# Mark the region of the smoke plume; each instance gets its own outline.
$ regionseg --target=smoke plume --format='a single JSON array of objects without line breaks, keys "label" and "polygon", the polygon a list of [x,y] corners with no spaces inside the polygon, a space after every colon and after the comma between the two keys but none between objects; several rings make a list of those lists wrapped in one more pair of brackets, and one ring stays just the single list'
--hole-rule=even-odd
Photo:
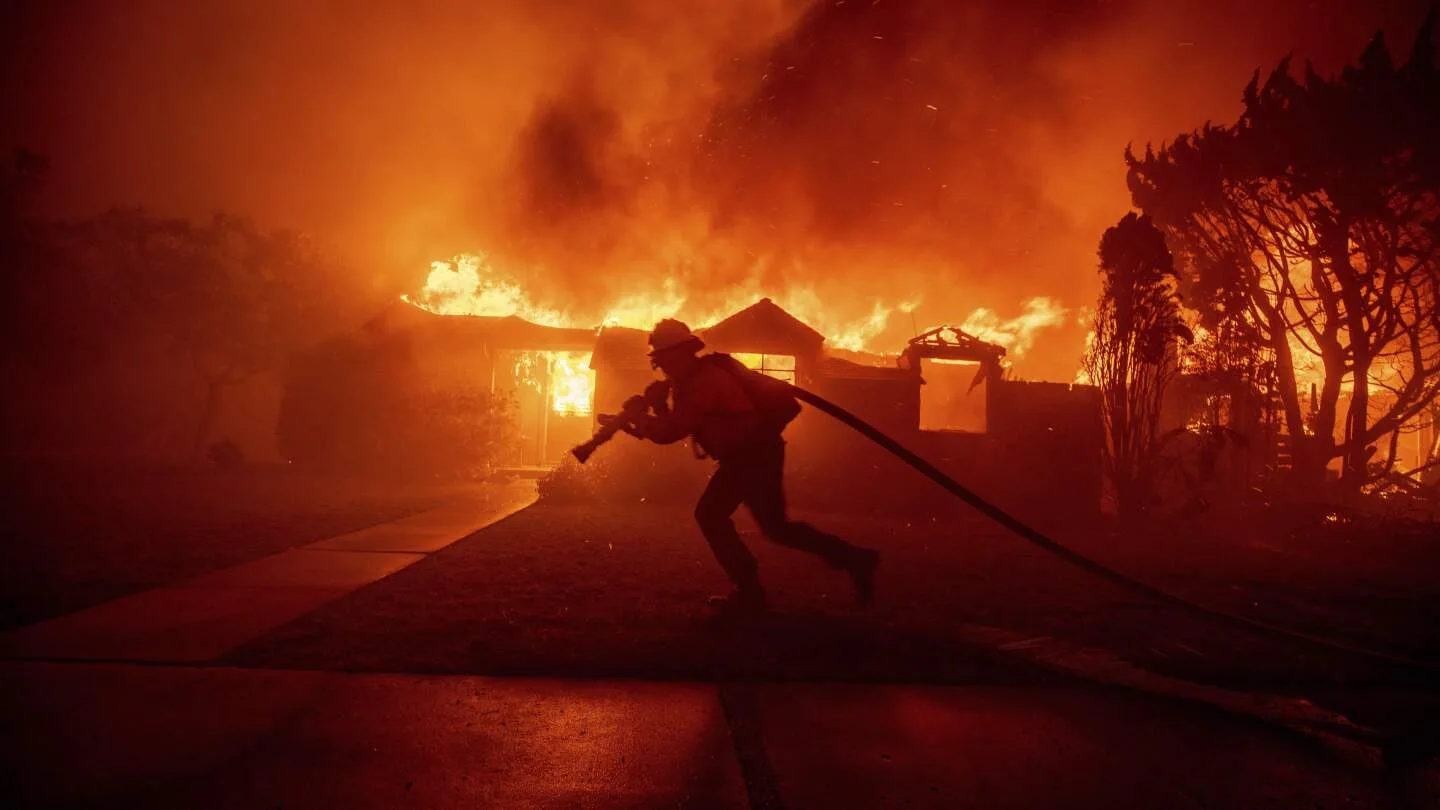
[{"label": "smoke plume", "polygon": [[[608,303],[670,284],[696,313],[748,292],[819,302],[833,322],[868,321],[894,307],[871,344],[893,349],[916,328],[962,321],[982,307],[1002,322],[1025,316],[1027,301],[1045,296],[1076,312],[1097,293],[1094,252],[1100,233],[1129,209],[1120,155],[1127,143],[1163,140],[1210,120],[1233,120],[1249,74],[1293,52],[1327,71],[1354,57],[1377,27],[1406,43],[1425,10],[1425,2],[1063,0],[705,0],[701,2],[419,2],[406,5],[238,0],[199,3],[58,1],[14,6],[6,21],[3,141],[49,153],[55,166],[47,200],[57,213],[84,213],[120,203],[198,217],[219,208],[310,231],[353,261],[358,284],[382,299],[418,287],[431,260],[479,249],[538,296],[578,313],[601,316]],[[1036,335],[1026,357],[1025,376],[1071,379],[1084,336],[1073,317]]]}]

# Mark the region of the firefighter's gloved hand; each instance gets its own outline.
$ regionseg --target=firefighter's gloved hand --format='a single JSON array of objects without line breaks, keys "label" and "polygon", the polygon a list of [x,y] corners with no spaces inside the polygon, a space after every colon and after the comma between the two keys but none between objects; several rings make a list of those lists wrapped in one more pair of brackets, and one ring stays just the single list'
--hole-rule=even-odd
[{"label": "firefighter's gloved hand", "polygon": [[598,418],[598,423],[603,427],[609,427],[613,425],[618,429],[632,436],[641,437],[641,433],[636,423],[635,419],[627,417],[624,413],[619,414],[601,414]]},{"label": "firefighter's gloved hand", "polygon": [[658,380],[649,384],[646,388],[642,396],[649,405],[657,408],[664,407],[667,403],[670,390],[670,382],[662,380]]}]

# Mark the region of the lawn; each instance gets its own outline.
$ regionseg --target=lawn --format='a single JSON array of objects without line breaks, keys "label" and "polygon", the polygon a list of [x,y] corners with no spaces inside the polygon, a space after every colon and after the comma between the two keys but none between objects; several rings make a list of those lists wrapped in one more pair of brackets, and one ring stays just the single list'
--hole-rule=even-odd
[{"label": "lawn", "polygon": [[255,467],[226,472],[211,468],[162,470],[85,470],[11,466],[5,470],[8,505],[0,520],[5,540],[0,546],[0,628],[13,627],[76,610],[140,590],[175,581],[433,507],[456,493],[456,486],[407,485],[301,473],[282,466]]},{"label": "lawn", "polygon": [[[237,652],[233,660],[244,664],[398,671],[685,678],[746,677],[908,680],[922,674],[925,679],[1014,681],[1042,677],[1037,671],[941,634],[919,634],[895,623],[896,615],[885,609],[864,611],[853,606],[848,579],[799,554],[752,541],[772,590],[775,615],[758,624],[730,625],[715,622],[703,599],[728,587],[684,509],[662,506],[620,510],[542,504],[517,514],[374,586],[360,590]],[[849,532],[869,543],[880,526]]]},{"label": "lawn", "polygon": [[[1386,667],[1234,631],[1165,607],[1086,575],[1026,545],[976,515],[923,518],[814,514],[812,520],[884,552],[876,604],[868,610],[852,606],[848,581],[809,558],[749,535],[775,604],[773,616],[745,625],[716,624],[703,604],[705,596],[727,586],[683,506],[642,504],[621,508],[540,503],[386,580],[350,595],[238,651],[233,660],[242,664],[367,670],[701,678],[737,677],[945,682],[1042,677],[1037,673],[965,641],[967,625],[986,625],[1026,635],[1061,637],[1111,650],[1152,670],[1237,687],[1287,689],[1367,682],[1411,685],[1413,679]],[[1211,605],[1304,629],[1432,655],[1438,651],[1428,622],[1438,602],[1432,542],[1412,542],[1411,559],[1364,565],[1313,539],[1172,533],[1138,536],[1085,528],[1061,539],[1125,571]]]}]

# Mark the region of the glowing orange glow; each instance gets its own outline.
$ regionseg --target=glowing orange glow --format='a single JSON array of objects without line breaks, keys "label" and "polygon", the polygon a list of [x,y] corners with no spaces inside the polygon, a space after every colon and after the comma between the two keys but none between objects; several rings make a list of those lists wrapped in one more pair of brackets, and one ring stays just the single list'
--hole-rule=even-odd
[{"label": "glowing orange glow", "polygon": [[535,305],[518,282],[497,272],[483,253],[458,255],[451,260],[433,262],[422,291],[417,299],[401,296],[406,302],[436,314],[502,317],[514,315],[534,323],[550,326],[565,326],[566,316],[558,310]]},{"label": "glowing orange glow", "polygon": [[[1117,152],[1127,143],[1163,142],[1210,119],[1229,121],[1248,72],[1296,48],[1324,75],[1357,53],[1311,30],[1301,3],[1251,4],[1265,13],[1235,47],[1174,49],[1175,40],[1226,41],[1237,25],[1224,3],[1155,3],[1123,15],[1097,2],[1057,15],[1048,4],[711,2],[705,3],[458,3],[451,0],[416,14],[407,4],[369,4],[363,15],[340,3],[274,3],[275,38],[260,28],[230,31],[224,60],[200,59],[174,44],[205,36],[235,3],[195,3],[160,27],[141,14],[42,15],[27,92],[55,95],[45,109],[122,108],[114,138],[95,138],[80,116],[19,116],[17,142],[44,143],[57,155],[92,155],[113,182],[51,184],[57,210],[95,210],[132,204],[205,213],[213,201],[313,235],[367,271],[342,277],[357,297],[401,283],[417,304],[452,314],[513,314],[541,323],[572,317],[585,327],[611,322],[645,328],[659,315],[683,313],[697,327],[716,297],[755,276],[775,301],[799,313],[780,287],[813,282],[826,291],[829,322],[802,315],[836,347],[898,350],[913,333],[901,303],[918,290],[927,302],[922,323],[957,323],[983,303],[1003,324],[1030,295],[1049,295],[1071,306],[1095,300],[1099,280],[1091,270],[1097,238],[1131,202]],[[411,273],[467,244],[487,246],[524,267],[529,301],[513,299],[514,288],[491,288],[486,305],[472,311],[420,294]],[[202,171],[156,175],[135,169],[134,143],[191,159],[197,131],[216,141],[196,155],[232,154]],[[1024,358],[1057,379],[1072,373],[1083,330],[1047,331]],[[171,77],[181,95],[225,83],[224,104],[150,104],[155,76]],[[1382,28],[1381,3],[1346,3],[1347,35]],[[324,133],[325,155],[305,157],[312,139],[295,134]],[[71,59],[92,43],[114,59]],[[269,122],[260,135],[231,123],[238,118]],[[669,277],[676,287],[657,304],[647,297]],[[644,287],[645,297],[623,304],[621,287]],[[1174,61],[1175,71],[1152,70],[1158,59]],[[453,284],[465,275],[442,261]]]},{"label": "glowing orange glow", "polygon": [[1325,371],[1321,355],[1311,350],[1298,338],[1292,333],[1288,333],[1287,340],[1291,352],[1297,385],[1304,389],[1312,384],[1319,386],[1323,384],[1325,377]]},{"label": "glowing orange glow", "polygon": [[795,382],[796,366],[795,357],[786,355],[751,353],[733,353],[733,357],[747,367],[772,377],[790,382]]},{"label": "glowing orange glow", "polygon": [[595,374],[589,367],[591,352],[524,351],[516,353],[513,368],[514,377],[520,385],[546,397],[549,409],[554,413],[569,415],[587,415],[593,413]]},{"label": "glowing orange glow", "polygon": [[1009,320],[1002,320],[1000,316],[986,308],[977,309],[959,326],[962,330],[982,340],[1004,346],[1011,357],[1021,357],[1034,346],[1037,333],[1043,329],[1063,325],[1068,311],[1056,301],[1046,297],[1036,297],[1023,302],[1024,311],[1021,315]]},{"label": "glowing orange glow", "polygon": [[[738,285],[719,295],[709,293],[702,307],[670,276],[656,289],[628,293],[591,310],[605,313],[599,318],[572,313],[538,299],[513,276],[498,268],[485,253],[472,253],[432,263],[422,290],[416,296],[401,296],[406,303],[437,314],[500,317],[515,316],[540,325],[586,329],[600,325],[647,329],[665,317],[681,317],[702,329],[766,297],[821,333],[832,348],[861,352],[876,352],[875,342],[890,326],[894,317],[913,313],[923,300],[918,294],[897,302],[872,301],[869,315],[856,319],[841,318],[814,287],[797,283],[774,292],[754,284]],[[977,308],[965,319],[963,329],[983,339],[1008,347],[1013,357],[1022,355],[1033,346],[1038,331],[1063,324],[1068,311],[1050,298],[1025,300],[1021,316],[1006,320],[987,308]]]},{"label": "glowing orange glow", "polygon": [[666,278],[659,290],[649,295],[637,294],[626,295],[608,307],[602,324],[606,326],[621,326],[633,328],[649,328],[662,319],[675,316],[685,304],[686,297],[678,292],[674,278]]},{"label": "glowing orange glow", "polygon": [[589,369],[591,353],[565,352],[549,353],[551,404],[552,411],[560,414],[587,415],[593,412],[595,381],[594,372]]},{"label": "glowing orange glow", "polygon": [[857,321],[840,322],[825,307],[818,294],[808,288],[790,291],[773,299],[778,304],[801,320],[810,324],[827,337],[828,344],[833,347],[853,351],[872,351],[871,341],[879,335],[889,326],[890,318],[897,313],[909,314],[914,311],[921,301],[918,297],[895,305],[887,305],[879,301],[874,302],[870,316]]}]

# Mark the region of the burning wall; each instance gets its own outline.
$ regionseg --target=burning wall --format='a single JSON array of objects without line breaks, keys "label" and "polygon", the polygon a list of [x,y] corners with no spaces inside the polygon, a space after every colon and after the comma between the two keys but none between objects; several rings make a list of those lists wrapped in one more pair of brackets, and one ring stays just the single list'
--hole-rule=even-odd
[{"label": "burning wall", "polygon": [[[993,372],[1004,348],[952,330],[941,332],[953,338],[913,342],[904,360],[875,366],[827,355],[824,337],[766,298],[699,332],[711,350],[731,352],[751,366],[795,381],[861,416],[968,482],[1019,507],[1045,506],[1051,513],[1089,513],[1099,507],[1098,413],[1092,390],[1063,384],[1019,383],[1003,380]],[[877,499],[927,500],[920,481],[880,483],[865,471],[885,469],[890,460],[836,424],[813,414],[797,421],[787,432],[799,475],[810,497],[859,496],[854,487],[864,484]],[[656,377],[647,360],[646,330],[610,325],[595,335],[592,359],[595,410],[609,413]],[[607,452],[624,459],[629,471],[686,480],[699,474],[684,448],[629,447],[623,443]],[[926,405],[958,405],[972,418],[964,424],[925,424]],[[943,374],[921,357],[971,359],[948,388]],[[556,458],[567,448],[550,443],[543,450]],[[985,385],[971,385],[982,367]],[[437,328],[454,318],[431,318]],[[556,385],[555,371],[541,386]]]}]

